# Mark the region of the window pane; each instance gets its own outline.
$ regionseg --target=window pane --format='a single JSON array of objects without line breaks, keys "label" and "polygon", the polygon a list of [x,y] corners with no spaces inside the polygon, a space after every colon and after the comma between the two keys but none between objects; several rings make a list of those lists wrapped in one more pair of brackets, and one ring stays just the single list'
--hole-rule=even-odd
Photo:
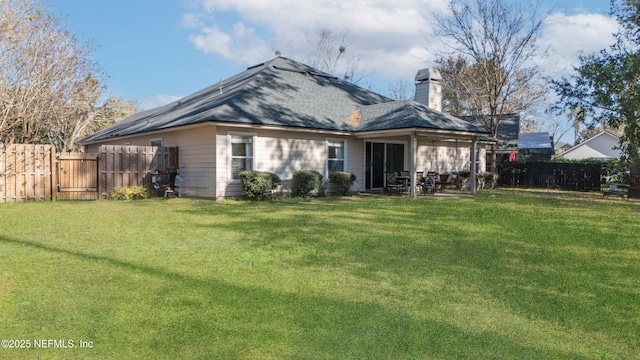
[{"label": "window pane", "polygon": [[331,159],[344,159],[344,143],[342,142],[328,142],[328,158]]},{"label": "window pane", "polygon": [[250,158],[235,158],[233,159],[232,160],[232,179],[237,179],[239,178],[239,174],[241,171],[248,170],[252,169],[252,159]]},{"label": "window pane", "polygon": [[329,160],[328,163],[328,169],[330,173],[333,172],[344,171],[344,161],[340,160]]},{"label": "window pane", "polygon": [[231,140],[232,152],[232,156],[246,156],[253,157],[253,136],[232,136]]},{"label": "window pane", "polygon": [[232,156],[243,156],[241,157],[247,156],[247,148],[246,144],[242,143],[232,143]]},{"label": "window pane", "polygon": [[236,180],[239,178],[239,173],[244,170],[249,170],[253,169],[252,165],[253,151],[253,136],[249,135],[247,136],[231,135],[231,160],[230,158],[231,165],[231,179]]}]

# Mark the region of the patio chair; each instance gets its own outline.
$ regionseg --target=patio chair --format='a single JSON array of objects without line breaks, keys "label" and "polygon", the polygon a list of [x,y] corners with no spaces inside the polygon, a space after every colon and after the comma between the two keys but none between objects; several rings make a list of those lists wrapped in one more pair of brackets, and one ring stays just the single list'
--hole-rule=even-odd
[{"label": "patio chair", "polygon": [[385,172],[386,181],[386,185],[385,187],[386,191],[393,193],[399,193],[404,190],[404,184],[403,182],[399,182],[394,172]]},{"label": "patio chair", "polygon": [[422,191],[423,193],[434,194],[436,189],[436,183],[437,173],[432,171],[428,171],[426,176],[424,182],[422,186]]},{"label": "patio chair", "polygon": [[416,174],[416,180],[415,182],[416,192],[421,191],[422,191],[422,188],[425,182],[424,172],[422,171],[417,171]]},{"label": "patio chair", "polygon": [[400,171],[399,174],[399,178],[396,180],[400,183],[402,183],[404,192],[409,192],[413,182],[411,179],[411,176],[409,171]]}]

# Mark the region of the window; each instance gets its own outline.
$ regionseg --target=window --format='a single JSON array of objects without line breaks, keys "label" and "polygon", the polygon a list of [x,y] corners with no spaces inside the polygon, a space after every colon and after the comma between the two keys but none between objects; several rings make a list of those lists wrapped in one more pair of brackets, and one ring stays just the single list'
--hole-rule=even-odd
[{"label": "window", "polygon": [[345,171],[345,140],[328,140],[327,144],[328,154],[327,158],[328,164],[327,162],[328,173],[343,171]]},{"label": "window", "polygon": [[239,180],[239,172],[246,170],[253,170],[254,139],[255,135],[239,134],[230,134],[228,137],[230,145],[230,173],[231,175],[230,180]]},{"label": "window", "polygon": [[163,139],[161,138],[159,139],[151,139],[150,142],[150,146],[155,146],[162,147],[163,145]]}]

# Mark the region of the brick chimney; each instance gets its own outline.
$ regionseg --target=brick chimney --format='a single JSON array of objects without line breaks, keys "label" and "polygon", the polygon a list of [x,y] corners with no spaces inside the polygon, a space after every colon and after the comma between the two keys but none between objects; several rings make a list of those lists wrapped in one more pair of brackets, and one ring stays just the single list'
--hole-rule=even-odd
[{"label": "brick chimney", "polygon": [[415,78],[416,90],[414,100],[423,104],[437,111],[442,111],[442,78],[438,70],[433,68],[428,68],[426,69],[419,70]]}]

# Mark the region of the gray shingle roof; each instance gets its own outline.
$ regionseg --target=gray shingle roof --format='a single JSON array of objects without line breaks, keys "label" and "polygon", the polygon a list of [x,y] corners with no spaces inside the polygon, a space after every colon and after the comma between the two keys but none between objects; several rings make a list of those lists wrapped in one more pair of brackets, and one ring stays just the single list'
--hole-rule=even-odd
[{"label": "gray shingle roof", "polygon": [[542,149],[553,150],[553,145],[550,136],[548,132],[538,132],[534,133],[523,133],[519,134],[518,145],[518,149]]},{"label": "gray shingle roof", "polygon": [[[164,106],[138,113],[81,140],[86,143],[122,136],[211,121],[235,123],[271,125],[325,130],[356,131],[394,129],[409,127],[418,127],[483,132],[479,128],[461,120],[435,111],[413,101],[395,102],[388,98],[332,76],[300,63],[283,57],[278,57],[267,62],[249,68],[245,71],[223,81]],[[362,123],[355,129],[349,119],[356,107],[362,110]]]},{"label": "gray shingle roof", "polygon": [[434,110],[421,103],[411,100],[397,101],[371,105],[362,108],[362,122],[356,130],[361,131],[384,130],[411,128],[436,129],[472,132],[486,132],[475,124],[460,119]]},{"label": "gray shingle roof", "polygon": [[[497,133],[497,143],[498,147],[512,147],[516,145],[518,141],[520,121],[520,116],[516,114],[506,114],[500,116],[500,118]],[[462,116],[459,118],[472,123],[487,131],[485,125],[481,116]]]}]

